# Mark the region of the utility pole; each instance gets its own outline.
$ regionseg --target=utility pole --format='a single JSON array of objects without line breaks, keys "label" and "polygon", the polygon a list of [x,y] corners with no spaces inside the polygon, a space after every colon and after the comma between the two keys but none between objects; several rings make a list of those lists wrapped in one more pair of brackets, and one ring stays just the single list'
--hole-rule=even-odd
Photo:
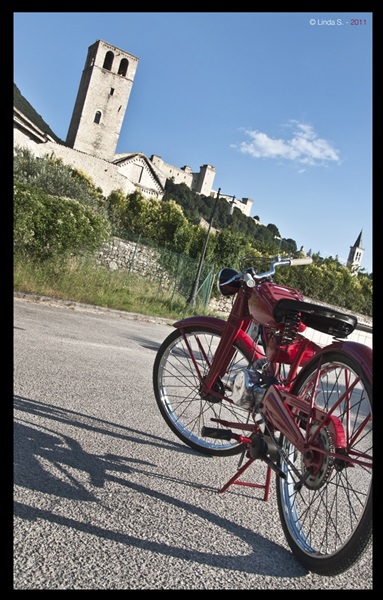
[{"label": "utility pole", "polygon": [[217,206],[218,201],[220,194],[221,188],[218,188],[217,195],[215,201],[210,218],[206,237],[203,250],[200,259],[195,279],[193,284],[191,293],[189,298],[187,302],[188,305],[193,306],[195,305],[196,301],[199,283],[200,277],[208,243],[212,225],[213,220]]}]

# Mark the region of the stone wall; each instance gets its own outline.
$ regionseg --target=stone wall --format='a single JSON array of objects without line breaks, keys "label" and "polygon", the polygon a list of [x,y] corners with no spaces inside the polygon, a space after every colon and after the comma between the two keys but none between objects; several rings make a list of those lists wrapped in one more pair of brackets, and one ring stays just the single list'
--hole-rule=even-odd
[{"label": "stone wall", "polygon": [[160,251],[154,248],[149,247],[139,243],[123,240],[114,236],[111,241],[105,243],[101,249],[96,255],[96,262],[114,271],[121,269],[136,273],[146,278],[159,280],[165,290],[172,282],[172,278],[165,268],[161,267],[159,260],[160,256]]},{"label": "stone wall", "polygon": [[[125,241],[115,237],[111,241],[106,243],[96,255],[96,262],[112,270],[123,269],[157,281],[165,289],[169,289],[174,283],[174,277],[161,266],[159,260],[160,254],[159,250],[135,242]],[[372,329],[373,323],[372,318],[357,313],[358,325],[356,329],[347,339],[357,341],[372,347]],[[211,298],[209,304],[211,310],[226,318],[232,306],[233,297],[226,297],[221,295],[217,298]],[[305,335],[320,345],[326,345],[331,342],[332,337],[314,330],[307,328]],[[352,312],[305,297],[306,301],[332,308],[341,312]]]}]

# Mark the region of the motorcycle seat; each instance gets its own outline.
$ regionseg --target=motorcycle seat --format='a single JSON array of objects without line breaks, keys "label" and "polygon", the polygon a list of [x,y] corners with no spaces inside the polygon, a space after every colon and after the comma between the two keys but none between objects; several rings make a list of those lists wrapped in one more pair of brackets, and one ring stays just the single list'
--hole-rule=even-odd
[{"label": "motorcycle seat", "polygon": [[273,312],[274,319],[278,322],[286,321],[286,317],[299,315],[302,323],[311,328],[330,335],[341,338],[345,338],[355,330],[358,322],[356,317],[352,315],[346,314],[328,307],[323,306],[304,301],[295,300],[286,298],[278,301],[275,306]]}]

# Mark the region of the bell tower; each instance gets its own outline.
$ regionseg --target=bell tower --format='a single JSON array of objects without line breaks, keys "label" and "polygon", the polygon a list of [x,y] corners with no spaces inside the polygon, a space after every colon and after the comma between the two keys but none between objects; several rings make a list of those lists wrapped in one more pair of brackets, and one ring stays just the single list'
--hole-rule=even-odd
[{"label": "bell tower", "polygon": [[114,159],[119,136],[139,60],[138,58],[99,39],[88,48],[88,52],[66,140],[67,146],[93,156],[110,161]]},{"label": "bell tower", "polygon": [[347,266],[353,275],[355,275],[358,273],[360,266],[364,250],[362,247],[362,231],[361,231],[353,246],[351,246],[347,262]]}]

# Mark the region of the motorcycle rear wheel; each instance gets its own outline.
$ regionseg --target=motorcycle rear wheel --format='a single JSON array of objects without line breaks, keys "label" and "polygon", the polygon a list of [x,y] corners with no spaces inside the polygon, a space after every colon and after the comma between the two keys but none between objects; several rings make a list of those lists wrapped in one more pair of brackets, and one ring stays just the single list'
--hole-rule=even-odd
[{"label": "motorcycle rear wheel", "polygon": [[[330,428],[324,427],[318,439],[319,452],[317,458],[317,470],[305,474],[305,459],[287,439],[281,436],[280,443],[287,459],[280,458],[279,464],[287,479],[277,477],[276,494],[281,523],[289,546],[298,559],[309,571],[328,576],[335,576],[347,570],[358,561],[372,542],[372,385],[364,374],[360,365],[355,359],[341,352],[331,350],[317,358],[303,368],[292,391],[296,395],[309,401],[313,396],[319,409],[328,411],[338,403],[333,414],[342,424],[347,440],[346,455],[366,464],[349,464],[331,456],[334,452]],[[308,424],[303,421],[299,423],[300,429],[313,431],[317,424]],[[307,478],[299,482],[299,476]]]}]

